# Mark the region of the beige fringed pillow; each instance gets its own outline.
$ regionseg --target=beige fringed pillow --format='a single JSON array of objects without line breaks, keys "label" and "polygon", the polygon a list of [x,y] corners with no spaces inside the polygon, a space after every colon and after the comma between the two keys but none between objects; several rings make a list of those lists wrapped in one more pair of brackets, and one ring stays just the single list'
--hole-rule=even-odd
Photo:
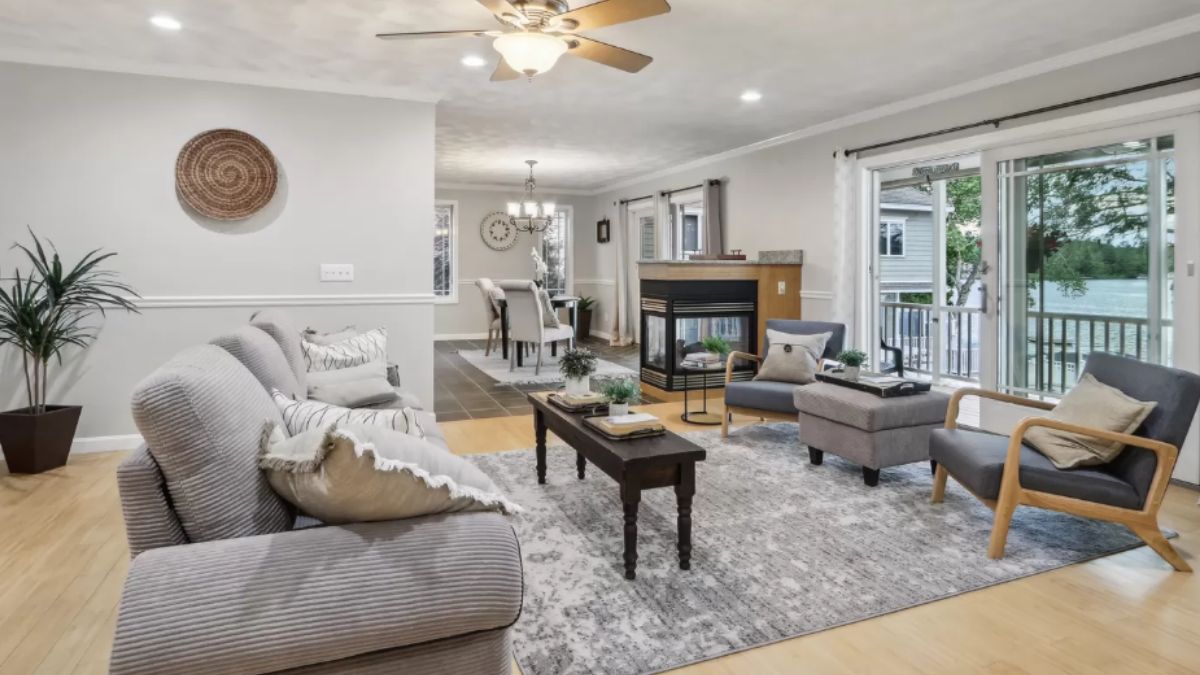
[{"label": "beige fringed pillow", "polygon": [[819,362],[832,333],[824,333],[812,335],[797,335],[771,329],[767,329],[766,333],[768,346],[767,354],[754,379],[759,380],[804,384],[815,383]]},{"label": "beige fringed pillow", "polygon": [[328,524],[382,521],[452,512],[493,510],[508,514],[519,512],[521,508],[507,499],[487,476],[471,463],[424,440],[388,429],[365,426],[336,427],[325,430],[311,430],[289,438],[278,425],[269,423],[264,431],[259,463],[275,492],[303,512]]},{"label": "beige fringed pillow", "polygon": [[[1132,435],[1156,406],[1156,402],[1139,401],[1085,373],[1076,384],[1045,417],[1063,422]],[[1125,444],[1043,427],[1033,427],[1026,433],[1024,441],[1045,456],[1059,469],[1067,469],[1104,464],[1116,458],[1124,448]]]}]

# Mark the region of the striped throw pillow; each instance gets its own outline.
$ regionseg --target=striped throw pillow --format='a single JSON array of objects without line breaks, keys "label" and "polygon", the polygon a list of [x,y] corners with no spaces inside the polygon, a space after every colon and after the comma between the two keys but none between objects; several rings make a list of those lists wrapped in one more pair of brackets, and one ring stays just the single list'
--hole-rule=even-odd
[{"label": "striped throw pillow", "polygon": [[327,429],[334,425],[342,426],[352,424],[388,428],[420,438],[425,438],[419,413],[411,408],[381,409],[351,409],[314,400],[294,400],[279,390],[273,389],[272,396],[281,413],[288,434],[293,436],[312,429]]},{"label": "striped throw pillow", "polygon": [[365,364],[374,361],[387,361],[387,332],[385,328],[377,328],[331,344],[319,344],[308,341],[302,341],[301,346],[306,365],[308,372],[320,372],[344,369]]}]

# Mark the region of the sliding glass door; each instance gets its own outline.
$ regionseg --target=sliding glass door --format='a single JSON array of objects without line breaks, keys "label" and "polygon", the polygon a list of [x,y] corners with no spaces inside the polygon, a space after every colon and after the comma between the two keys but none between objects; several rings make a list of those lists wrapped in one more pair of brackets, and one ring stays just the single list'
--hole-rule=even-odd
[{"label": "sliding glass door", "polygon": [[1000,386],[1013,392],[1057,396],[1072,388],[1090,352],[1103,351],[1170,366],[1173,361],[1175,262],[1175,139],[1171,133],[1157,133],[1154,128],[1133,128],[1007,149],[993,155],[998,190],[997,207],[1004,259],[1001,272],[1004,294],[1000,341]]}]

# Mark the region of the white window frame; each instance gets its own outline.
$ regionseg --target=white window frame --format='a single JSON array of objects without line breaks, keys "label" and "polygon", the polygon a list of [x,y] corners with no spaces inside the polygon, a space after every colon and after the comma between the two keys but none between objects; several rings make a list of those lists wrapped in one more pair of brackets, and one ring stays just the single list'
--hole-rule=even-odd
[{"label": "white window frame", "polygon": [[[655,220],[654,227],[654,254],[652,260],[661,259],[661,235],[662,229],[655,206],[655,202],[651,198],[634,202],[630,202],[625,205],[627,216],[627,221],[635,225],[638,236],[636,242],[631,242],[631,247],[630,255],[632,264],[642,259],[641,224],[639,219],[648,214]],[[637,256],[632,255],[636,249]]]},{"label": "white window frame", "polygon": [[[879,254],[880,258],[888,258],[893,259],[906,257],[907,251],[907,242],[906,219],[898,217],[882,217],[879,219],[880,229],[884,226],[888,226],[888,234],[886,238],[888,251],[879,250]],[[891,226],[899,226],[900,230],[901,246],[901,253],[897,254],[891,253]]]},{"label": "white window frame", "polygon": [[[683,207],[698,204],[703,212],[703,189],[699,188],[682,192],[672,193],[669,197],[670,234],[671,238],[670,255],[670,260],[683,260],[682,244],[683,236],[683,219],[681,215]],[[701,251],[705,249],[706,242],[704,240],[707,214],[703,213],[698,223],[698,241]]]},{"label": "white window frame", "polygon": [[[566,221],[564,231],[564,240],[566,276],[564,294],[573,296],[575,287],[574,278],[574,210],[572,205],[566,204],[556,204],[556,215],[561,213],[566,215]],[[544,237],[540,232],[535,240],[539,254],[544,255]]]},{"label": "white window frame", "polygon": [[459,202],[455,200],[435,200],[435,207],[451,207],[450,232],[450,294],[445,296],[437,295],[434,288],[434,304],[459,304],[459,289],[460,281],[459,252],[460,248],[459,235]]}]

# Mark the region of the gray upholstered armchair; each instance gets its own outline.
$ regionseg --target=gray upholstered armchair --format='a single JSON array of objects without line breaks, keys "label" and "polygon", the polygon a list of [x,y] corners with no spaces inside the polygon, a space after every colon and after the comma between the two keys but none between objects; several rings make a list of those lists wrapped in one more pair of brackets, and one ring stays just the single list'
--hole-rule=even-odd
[{"label": "gray upholstered armchair", "polygon": [[[1090,354],[1084,372],[1138,400],[1158,403],[1134,435],[1109,432],[1037,416],[1023,419],[1009,437],[958,428],[955,422],[961,400],[970,395],[1043,410],[1053,409],[1053,404],[977,389],[961,389],[953,395],[944,428],[931,432],[930,456],[937,464],[932,501],[942,502],[948,477],[952,476],[996,513],[988,553],[994,559],[1003,557],[1009,526],[1017,505],[1033,506],[1124,524],[1178,571],[1190,571],[1190,567],[1167,541],[1157,525],[1157,515],[1178,455],[1200,401],[1200,375],[1103,353]],[[1121,443],[1127,447],[1113,462],[1099,466],[1063,470],[1022,441],[1027,431],[1035,427],[1046,427]]]},{"label": "gray upholstered armchair", "polygon": [[[765,419],[776,419],[797,422],[798,412],[794,404],[793,391],[798,385],[788,382],[776,382],[763,380],[743,381],[733,381],[734,360],[741,359],[761,363],[769,345],[764,343],[761,347],[763,356],[734,351],[730,353],[727,361],[724,393],[725,397],[725,411],[722,418],[722,437],[728,437],[729,429],[733,414],[746,414]],[[796,335],[815,335],[823,333],[832,333],[821,359],[833,359],[843,348],[846,328],[844,324],[817,321],[770,319],[766,323],[766,328]]]}]

